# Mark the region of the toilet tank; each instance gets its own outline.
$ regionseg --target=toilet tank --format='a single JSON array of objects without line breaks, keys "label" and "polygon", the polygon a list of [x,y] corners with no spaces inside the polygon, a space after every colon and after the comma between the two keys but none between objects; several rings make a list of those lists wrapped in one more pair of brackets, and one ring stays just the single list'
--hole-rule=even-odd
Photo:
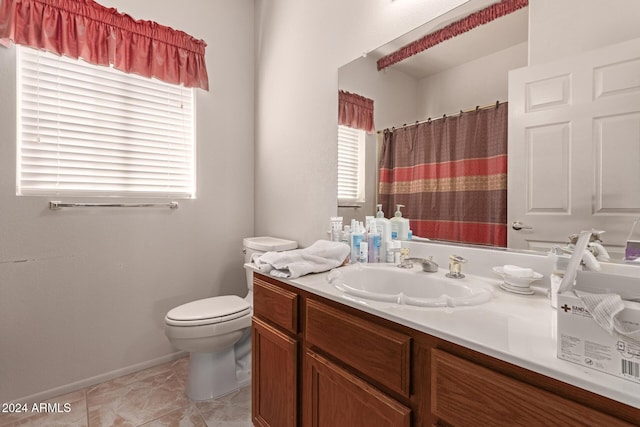
[{"label": "toilet tank", "polygon": [[[271,251],[283,251],[295,249],[299,246],[296,241],[267,236],[263,236],[261,237],[251,237],[243,239],[243,251],[245,255],[244,261],[247,263],[251,262],[251,258],[254,253],[263,253]],[[247,284],[249,290],[252,290],[253,286],[252,279],[252,270],[246,270]]]}]

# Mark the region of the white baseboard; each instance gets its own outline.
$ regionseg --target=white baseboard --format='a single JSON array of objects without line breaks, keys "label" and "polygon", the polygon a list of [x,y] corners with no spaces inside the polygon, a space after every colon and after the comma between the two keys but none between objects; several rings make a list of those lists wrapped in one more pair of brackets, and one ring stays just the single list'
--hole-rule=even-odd
[{"label": "white baseboard", "polygon": [[187,355],[188,352],[180,351],[157,358],[115,370],[58,387],[17,399],[12,401],[31,404],[44,402],[55,397],[73,392],[122,376],[149,368],[161,364],[176,360]]}]

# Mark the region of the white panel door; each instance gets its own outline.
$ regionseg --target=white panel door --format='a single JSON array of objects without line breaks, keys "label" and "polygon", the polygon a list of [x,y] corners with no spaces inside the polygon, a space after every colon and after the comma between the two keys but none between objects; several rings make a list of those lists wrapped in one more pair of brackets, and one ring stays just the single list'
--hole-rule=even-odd
[{"label": "white panel door", "polygon": [[570,234],[593,228],[607,231],[602,237],[613,258],[623,258],[625,241],[635,218],[640,215],[640,38],[554,62],[511,71],[509,75],[509,125],[508,246],[512,248],[544,250],[555,244],[566,244]]}]

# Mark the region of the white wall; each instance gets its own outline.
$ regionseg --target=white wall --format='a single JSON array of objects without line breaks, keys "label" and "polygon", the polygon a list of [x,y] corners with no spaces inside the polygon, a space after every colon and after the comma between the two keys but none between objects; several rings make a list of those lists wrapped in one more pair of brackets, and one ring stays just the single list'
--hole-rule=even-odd
[{"label": "white wall", "polygon": [[498,100],[502,102],[508,100],[508,74],[509,70],[523,67],[527,65],[528,55],[528,48],[526,42],[444,71],[419,81],[417,91],[418,95],[417,112],[418,117],[423,120],[429,117],[436,118],[440,117],[444,114],[456,114],[460,109],[467,110],[477,106],[483,106],[493,104]]},{"label": "white wall", "polygon": [[640,37],[640,27],[637,22],[640,15],[640,3],[636,0],[617,0],[613,1],[597,0],[531,0],[529,8],[530,20],[529,32],[530,52],[530,65],[548,62],[564,57],[573,55],[627,40]]},{"label": "white wall", "polygon": [[[297,239],[303,246],[325,237],[329,219],[336,211],[336,147],[337,101],[337,69],[365,52],[385,43],[440,14],[438,7],[455,6],[453,1],[429,2],[414,0],[393,1],[389,0],[316,1],[256,0],[258,40],[257,45],[257,73],[258,77],[256,137],[256,234],[270,234]],[[611,3],[600,0],[530,0],[530,64],[550,60],[559,56],[636,36],[640,29],[636,24],[640,3],[635,0],[617,0]],[[359,18],[345,25],[354,15]]]},{"label": "white wall", "polygon": [[207,42],[207,62],[211,92],[197,91],[197,199],[181,201],[178,211],[147,209],[115,210],[104,209],[48,211],[48,198],[15,196],[15,50],[0,48],[0,242],[0,402],[35,395],[37,400],[77,386],[134,368],[162,361],[175,352],[164,336],[163,317],[169,309],[188,300],[226,293],[242,295],[246,292],[241,239],[253,235],[254,5],[253,1],[192,0],[178,4],[168,0],[141,1],[101,0],[101,4],[118,9],[140,19],[148,19],[183,30]]}]

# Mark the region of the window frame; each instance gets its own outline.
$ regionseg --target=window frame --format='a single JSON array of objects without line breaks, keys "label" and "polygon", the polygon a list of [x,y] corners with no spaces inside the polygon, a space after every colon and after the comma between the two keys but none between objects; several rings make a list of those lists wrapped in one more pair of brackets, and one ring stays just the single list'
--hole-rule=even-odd
[{"label": "window frame", "polygon": [[[366,146],[366,131],[342,125],[338,125],[338,160],[337,164],[338,184],[338,207],[360,207],[364,205],[366,200],[365,191],[365,168]],[[353,188],[354,177],[356,181],[355,187],[350,190],[341,186],[341,181],[346,187],[350,181]],[[350,160],[344,156],[351,157],[351,165],[348,164]],[[353,156],[357,157],[354,162]],[[346,195],[340,194],[351,193]]]},{"label": "window frame", "polygon": [[[16,45],[16,196],[102,197],[130,199],[192,199],[196,197],[196,98],[194,89],[119,71],[112,67],[101,66],[23,46]],[[119,87],[111,93],[103,90],[104,97],[112,97],[107,101],[120,116],[105,114],[106,118],[112,119],[113,129],[99,126],[99,119],[92,122],[98,110],[89,111],[100,104],[102,95],[98,94],[84,117],[77,110],[82,102],[75,104],[71,96],[65,92],[56,101],[63,106],[58,114],[62,116],[76,108],[76,118],[49,120],[49,124],[40,129],[40,116],[53,115],[45,111],[52,104],[40,103],[40,93],[48,95],[52,99],[52,91],[38,73],[36,85],[26,90],[22,85],[33,83],[34,79],[24,75],[40,67],[24,68],[25,55],[58,62],[57,68],[52,66],[46,69],[64,76],[60,78],[63,83],[69,83],[70,93],[84,84],[84,92],[99,92],[98,83],[95,89],[73,73],[62,69],[67,64],[85,70],[94,78],[111,78]],[[52,129],[63,134],[71,126],[84,129],[75,140],[66,153],[64,137],[58,136],[58,157],[63,158],[59,164],[72,163],[76,166],[58,166],[59,174],[58,183],[63,182],[62,188],[56,188],[54,179],[44,175],[54,176],[54,172],[44,172],[56,168],[47,162],[53,161],[52,154],[45,153],[41,159],[37,153],[30,161],[30,166],[25,166],[26,151],[29,144],[37,150],[42,142],[45,151],[54,152],[51,134]],[[35,178],[41,173],[43,179],[52,185],[26,184],[29,167]],[[37,132],[26,132],[25,128],[34,115],[38,116]],[[24,107],[29,101],[27,91],[38,95],[37,108]],[[144,140],[135,135],[144,134],[145,128],[154,131]],[[64,173],[74,169],[88,172],[72,176]],[[76,156],[73,145],[83,154],[70,161],[66,155]],[[100,162],[107,158],[111,163],[104,169],[100,169]],[[124,110],[123,106],[127,101],[133,112]],[[65,110],[65,96],[70,97]],[[25,110],[31,110],[33,115],[28,116]],[[88,124],[79,124],[85,117]],[[113,132],[124,136],[114,138]],[[109,150],[98,145],[110,145]],[[144,117],[147,113],[155,122]],[[83,132],[93,128],[95,133]],[[112,98],[120,98],[120,105]],[[101,138],[110,139],[108,144]],[[166,110],[154,108],[163,106]],[[139,90],[147,91],[148,96]]]}]

